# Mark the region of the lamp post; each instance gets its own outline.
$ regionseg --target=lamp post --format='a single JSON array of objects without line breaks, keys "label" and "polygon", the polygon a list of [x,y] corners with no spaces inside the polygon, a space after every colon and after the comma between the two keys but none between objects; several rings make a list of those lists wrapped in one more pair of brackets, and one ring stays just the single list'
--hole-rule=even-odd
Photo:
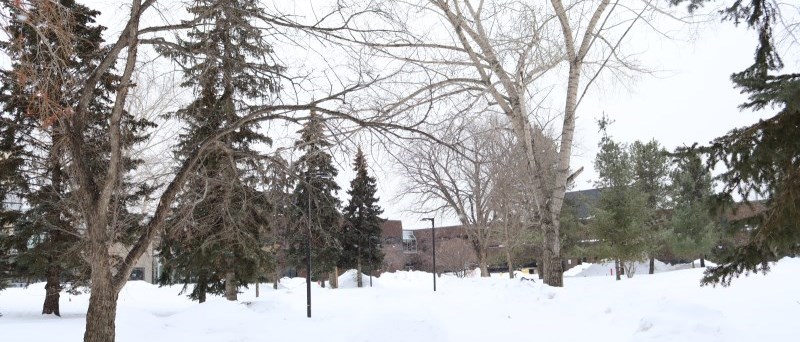
[{"label": "lamp post", "polygon": [[315,173],[310,173],[306,175],[307,197],[307,225],[306,248],[306,264],[307,272],[306,279],[307,301],[307,317],[311,319],[311,232],[311,199],[312,195],[311,176],[322,179],[329,180],[333,178],[326,173],[318,171]]},{"label": "lamp post", "polygon": [[306,266],[307,270],[306,279],[307,301],[307,317],[311,319],[311,220],[310,216],[311,212],[311,195],[310,191],[311,187],[309,185],[307,193],[307,204],[308,208],[307,215],[307,225],[306,248]]},{"label": "lamp post", "polygon": [[435,236],[435,232],[434,228],[435,224],[435,219],[433,218],[422,218],[421,221],[430,221],[431,223],[432,246],[433,271],[433,290],[435,293],[436,289],[436,257],[435,250],[436,252]]}]

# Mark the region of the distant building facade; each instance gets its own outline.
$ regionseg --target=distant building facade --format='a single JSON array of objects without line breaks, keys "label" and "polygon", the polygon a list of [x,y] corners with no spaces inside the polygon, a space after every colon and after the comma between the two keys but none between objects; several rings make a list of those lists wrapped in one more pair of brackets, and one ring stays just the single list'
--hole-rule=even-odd
[{"label": "distant building facade", "polygon": [[[381,249],[384,254],[384,263],[376,269],[375,274],[405,270],[433,271],[433,244],[431,228],[410,230],[404,229],[401,220],[387,220],[382,223]],[[468,238],[467,227],[460,225],[435,227],[436,247],[436,268],[438,272],[454,272],[477,267],[477,257]],[[569,206],[579,220],[587,223],[592,217],[592,212],[600,197],[601,189],[590,189],[580,191],[568,192],[565,197],[565,206]],[[130,276],[130,280],[142,280],[152,283],[157,281],[161,268],[155,248],[151,245],[137,263]],[[537,264],[537,257],[541,251],[540,246],[524,245],[518,250],[515,268],[531,273],[535,271]],[[749,204],[741,204],[723,216],[724,222],[736,222],[761,214],[766,209],[763,203],[756,202]],[[489,242],[488,257],[490,270],[507,271],[504,253],[504,247],[500,242],[494,243]],[[597,262],[598,257],[590,255],[571,255],[565,252],[562,261],[565,270],[575,265],[585,262]],[[586,230],[584,238],[578,237],[578,243],[590,244],[596,242],[590,239]],[[736,240],[739,244],[747,239],[746,231],[736,235]],[[301,269],[284,275],[303,275]],[[120,253],[126,251],[120,248]]]}]

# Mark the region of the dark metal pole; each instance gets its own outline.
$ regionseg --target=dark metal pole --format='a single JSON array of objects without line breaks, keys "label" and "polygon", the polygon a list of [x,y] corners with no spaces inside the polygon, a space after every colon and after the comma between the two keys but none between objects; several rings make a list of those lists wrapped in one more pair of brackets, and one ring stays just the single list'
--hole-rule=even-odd
[{"label": "dark metal pole", "polygon": [[436,275],[437,277],[436,270],[436,245],[434,223],[435,218],[431,218],[430,221],[431,221],[432,245],[433,267],[433,287],[434,293],[436,290]]},{"label": "dark metal pole", "polygon": [[372,287],[372,281],[373,265],[372,250],[373,246],[372,237],[370,237],[369,244],[370,248],[369,253],[369,263],[370,267],[369,278],[370,287]]},{"label": "dark metal pole", "polygon": [[433,290],[436,291],[436,279],[437,275],[436,270],[436,249],[435,228],[434,230],[435,224],[435,219],[433,218],[422,218],[421,221],[430,221],[431,223],[432,248],[433,270]]},{"label": "dark metal pole", "polygon": [[307,228],[306,255],[306,261],[307,273],[306,277],[307,299],[307,317],[310,318],[311,316],[311,244],[310,246],[311,239],[311,218],[310,220],[311,209],[310,186],[307,192],[308,199]]}]

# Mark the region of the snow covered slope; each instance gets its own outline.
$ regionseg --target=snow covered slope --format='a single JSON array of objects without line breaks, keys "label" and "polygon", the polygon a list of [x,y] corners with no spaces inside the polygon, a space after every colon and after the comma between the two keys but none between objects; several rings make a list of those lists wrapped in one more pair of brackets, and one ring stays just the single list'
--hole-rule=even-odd
[{"label": "snow covered slope", "polygon": [[[604,263],[598,263],[594,264],[590,263],[584,263],[580,265],[577,265],[570,269],[563,274],[568,277],[606,276],[613,276],[614,262],[606,262]],[[689,268],[691,265],[681,265],[677,268],[655,259],[655,273],[670,271],[682,268]],[[637,262],[634,267],[635,267],[634,275],[649,274],[649,262],[645,261],[646,262]]]},{"label": "snow covered slope", "polygon": [[[439,278],[437,293],[432,292],[432,275],[424,272],[398,272],[373,279],[374,288],[352,288],[352,272],[339,281],[348,287],[334,290],[313,286],[313,319],[305,318],[305,282],[301,279],[284,279],[278,291],[262,283],[260,298],[255,298],[252,287],[240,296],[241,301],[236,304],[214,296],[206,304],[196,304],[177,294],[180,287],[160,288],[140,282],[130,282],[121,293],[117,321],[117,341],[194,341],[372,341],[657,341],[795,341],[800,334],[796,319],[800,313],[800,293],[796,290],[800,275],[800,259],[783,259],[768,276],[755,275],[737,280],[730,288],[698,287],[702,269],[689,269],[650,275],[642,274],[617,282],[611,277],[568,277],[564,288],[550,288],[539,283],[501,278]],[[62,295],[62,318],[39,315],[44,290],[41,283],[25,289],[8,289],[0,293],[0,341],[78,341],[82,339],[88,296]]]}]

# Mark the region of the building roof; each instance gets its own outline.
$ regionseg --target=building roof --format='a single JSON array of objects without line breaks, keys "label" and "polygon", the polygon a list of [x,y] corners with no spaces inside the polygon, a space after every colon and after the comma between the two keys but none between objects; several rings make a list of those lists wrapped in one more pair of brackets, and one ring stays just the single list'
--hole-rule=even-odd
[{"label": "building roof", "polygon": [[750,202],[739,202],[734,204],[733,207],[725,211],[724,216],[725,219],[730,222],[734,222],[752,218],[759,215],[763,214],[767,209],[766,205],[764,201],[752,201]]},{"label": "building roof", "polygon": [[[463,225],[453,225],[455,226],[450,226],[434,227],[437,240],[441,239],[460,238],[464,238],[468,235]],[[413,230],[414,235],[419,239],[425,240],[429,240],[431,236],[431,228],[425,229],[417,229]]]},{"label": "building roof", "polygon": [[381,227],[382,233],[382,238],[386,239],[387,238],[394,238],[398,239],[402,238],[403,232],[402,221],[398,220],[387,220],[382,223]]},{"label": "building roof", "polygon": [[567,192],[565,195],[565,204],[574,207],[576,218],[583,219],[589,218],[593,214],[591,212],[592,208],[596,207],[600,197],[601,189],[588,189],[584,190]]}]

